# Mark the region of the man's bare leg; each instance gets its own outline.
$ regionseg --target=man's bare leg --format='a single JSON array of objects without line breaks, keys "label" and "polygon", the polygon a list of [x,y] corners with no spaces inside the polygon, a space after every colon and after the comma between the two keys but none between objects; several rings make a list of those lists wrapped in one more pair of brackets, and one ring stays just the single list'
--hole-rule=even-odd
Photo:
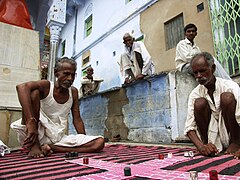
[{"label": "man's bare leg", "polygon": [[240,127],[236,120],[235,114],[236,106],[236,102],[235,98],[233,94],[229,92],[224,92],[226,93],[222,93],[220,99],[220,104],[222,111],[222,113],[227,130],[230,134],[230,144],[225,153],[232,154],[240,150]]},{"label": "man's bare leg", "polygon": [[126,69],[128,70],[125,70],[127,74],[132,78],[129,79],[125,79],[125,82],[123,83],[128,84],[135,80],[135,77],[131,69]]},{"label": "man's bare leg", "polygon": [[89,153],[100,152],[104,147],[104,142],[105,142],[103,138],[98,138],[96,139],[91,141],[83,145],[75,147],[67,147],[52,145],[48,145],[54,153],[55,152],[74,152],[85,153]]},{"label": "man's bare leg", "polygon": [[[38,121],[39,121],[40,105],[40,97],[39,92],[40,91],[36,90],[32,92],[31,93],[31,100],[32,100],[31,104],[33,108],[34,112],[33,111],[34,117],[32,118],[34,118]],[[41,157],[45,156],[44,155],[42,152],[38,138],[37,138],[34,144],[30,147],[28,147],[30,150],[28,156],[36,158]],[[26,118],[24,112],[22,114],[22,123],[24,126],[25,124],[27,128],[34,128],[38,129],[38,125],[36,121],[34,119],[26,120]]]},{"label": "man's bare leg", "polygon": [[200,133],[201,139],[202,140],[204,144],[208,144],[208,128],[211,116],[211,111],[208,103],[206,99],[204,98],[199,98],[195,100],[194,107],[194,114],[195,118],[199,133]]},{"label": "man's bare leg", "polygon": [[143,59],[141,53],[135,51],[135,56],[138,63],[139,67],[142,73],[143,65]]}]

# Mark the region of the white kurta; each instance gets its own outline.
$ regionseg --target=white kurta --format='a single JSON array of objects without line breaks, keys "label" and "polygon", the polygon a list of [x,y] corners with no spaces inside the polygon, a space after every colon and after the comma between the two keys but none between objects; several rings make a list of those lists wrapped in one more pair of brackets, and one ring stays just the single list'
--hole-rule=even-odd
[{"label": "white kurta", "polygon": [[186,63],[190,63],[191,60],[194,55],[201,52],[200,48],[195,44],[193,46],[192,44],[186,37],[185,39],[180,41],[177,45],[176,50],[176,55],[175,59],[176,67],[179,71],[181,71],[184,64],[185,65]]},{"label": "white kurta", "polygon": [[85,95],[84,92],[86,93],[88,90],[92,90],[94,86],[95,87],[96,85],[96,87],[92,93],[93,94],[97,93],[100,87],[101,82],[103,82],[103,79],[100,79],[93,76],[93,80],[87,78],[87,75],[86,75],[82,77],[81,80],[81,86],[79,90],[79,98]]},{"label": "white kurta", "polygon": [[[40,116],[38,126],[38,137],[41,145],[46,144],[52,144],[62,146],[70,147],[79,146],[86,143],[91,141],[102,136],[88,136],[83,134],[71,135],[66,135],[67,125],[69,115],[73,102],[71,86],[69,89],[69,98],[67,102],[63,104],[56,102],[53,96],[53,91],[54,85],[51,81],[50,86],[50,90],[48,96],[40,101]],[[11,128],[17,131],[20,144],[23,144],[23,142],[26,137],[26,126],[21,124],[22,119],[19,120],[11,124]]]},{"label": "white kurta", "polygon": [[[143,42],[139,41],[135,42],[133,42],[132,49],[132,51],[130,51],[128,47],[125,46],[124,52],[121,56],[119,61],[120,69],[120,70],[122,74],[125,78],[129,77],[129,76],[126,72],[127,69],[131,69],[135,77],[136,76],[140,74],[147,75],[151,75],[153,74],[155,70],[153,62],[150,55],[145,46]],[[137,61],[135,57],[135,52],[141,53],[143,61],[143,65],[142,72],[140,69]]]},{"label": "white kurta", "polygon": [[[176,55],[175,59],[176,69],[180,71],[182,71],[183,66],[190,63],[193,56],[201,52],[200,48],[195,44],[193,46],[192,44],[186,37],[185,39],[180,41],[177,45],[176,50]],[[214,62],[216,66],[216,69],[214,73],[215,76],[218,77],[225,79],[231,80],[231,78],[230,77],[222,66],[215,57],[214,59]]]},{"label": "white kurta", "polygon": [[195,99],[202,97],[206,99],[207,100],[212,111],[211,118],[208,131],[208,142],[211,143],[215,144],[219,151],[221,151],[229,145],[229,135],[226,129],[220,106],[220,95],[224,92],[229,92],[233,93],[237,102],[235,115],[236,117],[237,122],[240,123],[240,89],[238,84],[233,81],[220,78],[216,78],[216,89],[213,94],[215,105],[213,103],[207,91],[206,87],[202,85],[198,85],[191,93],[189,96],[188,107],[188,111],[187,118],[185,123],[185,127],[184,134],[187,135],[187,133],[191,130],[196,130],[197,134],[199,134],[197,129],[196,122],[194,116],[194,105]]}]

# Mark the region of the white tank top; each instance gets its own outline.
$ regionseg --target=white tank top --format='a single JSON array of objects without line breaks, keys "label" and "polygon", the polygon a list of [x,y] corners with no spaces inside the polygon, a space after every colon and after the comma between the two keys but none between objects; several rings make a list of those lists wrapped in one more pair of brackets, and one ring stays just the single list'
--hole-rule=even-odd
[{"label": "white tank top", "polygon": [[67,123],[70,112],[72,105],[73,101],[72,94],[71,86],[69,89],[69,98],[67,102],[63,104],[59,104],[54,98],[53,95],[54,83],[50,81],[50,88],[48,96],[40,101],[40,119],[42,127],[40,128],[44,128],[45,133],[44,134],[50,139],[52,143],[58,142],[64,135],[66,131],[67,127]]}]

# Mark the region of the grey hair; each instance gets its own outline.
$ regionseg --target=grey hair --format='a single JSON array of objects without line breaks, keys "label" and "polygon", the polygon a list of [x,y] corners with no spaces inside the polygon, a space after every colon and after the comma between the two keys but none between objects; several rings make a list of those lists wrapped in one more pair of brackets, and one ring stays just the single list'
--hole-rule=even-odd
[{"label": "grey hair", "polygon": [[214,59],[212,55],[208,52],[203,52],[199,53],[193,56],[191,60],[191,66],[194,60],[196,60],[200,59],[202,56],[208,63],[209,67],[213,67],[212,66],[214,63]]},{"label": "grey hair", "polygon": [[133,37],[130,33],[126,33],[123,35],[123,39],[127,38],[128,37],[134,38]]},{"label": "grey hair", "polygon": [[54,70],[57,71],[61,68],[62,68],[62,64],[65,63],[65,62],[70,64],[74,66],[76,70],[77,68],[77,62],[71,58],[66,57],[62,57],[64,58],[61,58],[56,61]]}]

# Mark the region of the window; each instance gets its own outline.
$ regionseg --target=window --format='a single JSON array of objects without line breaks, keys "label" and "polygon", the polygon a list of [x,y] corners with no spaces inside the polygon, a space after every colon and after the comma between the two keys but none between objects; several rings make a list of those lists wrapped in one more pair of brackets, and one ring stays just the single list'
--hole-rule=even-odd
[{"label": "window", "polygon": [[65,52],[65,50],[66,40],[64,40],[61,44],[62,50],[61,48],[62,52],[61,55],[64,56]]},{"label": "window", "polygon": [[89,62],[89,56],[85,58],[84,58],[82,62],[83,66]]},{"label": "window", "polygon": [[88,65],[90,61],[91,52],[89,51],[85,51],[87,52],[83,53],[82,58],[82,67],[84,67],[88,66]]},{"label": "window", "polygon": [[204,10],[204,4],[203,3],[199,3],[201,4],[197,5],[197,12],[200,12]]},{"label": "window", "polygon": [[181,14],[177,16],[165,23],[164,24],[165,30],[165,34],[166,50],[172,49],[172,48],[176,47],[177,43],[181,40],[184,39],[184,29],[183,14]]},{"label": "window", "polygon": [[92,15],[90,15],[85,21],[85,37],[87,37],[91,34],[92,30]]}]

